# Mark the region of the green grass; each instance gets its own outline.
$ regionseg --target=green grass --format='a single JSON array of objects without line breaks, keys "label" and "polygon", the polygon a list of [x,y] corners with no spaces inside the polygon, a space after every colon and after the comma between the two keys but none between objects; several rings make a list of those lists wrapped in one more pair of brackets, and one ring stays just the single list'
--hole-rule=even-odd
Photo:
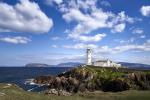
[{"label": "green grass", "polygon": [[99,91],[101,92],[87,93],[82,93],[76,94],[72,96],[62,96],[50,95],[38,94],[40,93],[27,92],[21,89],[15,85],[10,86],[6,84],[0,84],[0,100],[150,100],[150,91],[137,91],[133,90],[121,92],[114,93],[110,92],[103,92]]},{"label": "green grass", "polygon": [[85,93],[83,97],[87,98],[91,98],[91,100],[150,100],[150,91],[137,91],[132,90],[128,91],[114,93],[110,92],[92,93],[86,94]]},{"label": "green grass", "polygon": [[100,67],[90,66],[86,66],[88,67],[75,68],[74,72],[73,73],[73,74],[78,73],[84,73],[82,72],[90,73],[94,75],[96,79],[101,79],[102,78],[108,80],[121,77],[126,74],[122,72],[115,72],[111,70],[113,69],[109,69]]}]

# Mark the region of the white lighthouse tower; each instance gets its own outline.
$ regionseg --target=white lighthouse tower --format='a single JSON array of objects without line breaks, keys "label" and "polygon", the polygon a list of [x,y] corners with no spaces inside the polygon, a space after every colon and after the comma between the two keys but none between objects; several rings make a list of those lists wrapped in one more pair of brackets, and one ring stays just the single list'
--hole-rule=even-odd
[{"label": "white lighthouse tower", "polygon": [[88,48],[87,49],[87,65],[92,65],[92,49]]}]

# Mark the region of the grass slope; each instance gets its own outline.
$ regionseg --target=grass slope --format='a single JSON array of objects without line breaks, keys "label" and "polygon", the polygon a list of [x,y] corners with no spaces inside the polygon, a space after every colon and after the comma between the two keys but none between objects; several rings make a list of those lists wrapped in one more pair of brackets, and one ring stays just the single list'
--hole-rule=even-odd
[{"label": "grass slope", "polygon": [[39,93],[27,92],[18,87],[19,86],[14,85],[4,84],[0,84],[0,100],[150,100],[150,91],[127,91],[114,93],[110,92],[102,92],[86,93],[82,94],[82,93],[74,95],[75,96],[69,96],[65,97],[65,96],[47,95],[41,94]]}]

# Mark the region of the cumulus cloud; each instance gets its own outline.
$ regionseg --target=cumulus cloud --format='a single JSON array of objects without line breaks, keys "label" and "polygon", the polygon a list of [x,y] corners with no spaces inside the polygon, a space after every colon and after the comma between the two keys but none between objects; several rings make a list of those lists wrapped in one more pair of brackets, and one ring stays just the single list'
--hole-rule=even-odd
[{"label": "cumulus cloud", "polygon": [[62,3],[64,1],[62,0],[46,0],[46,4],[50,5],[54,5],[52,4],[54,3],[58,5]]},{"label": "cumulus cloud", "polygon": [[140,10],[141,14],[144,16],[150,16],[150,6],[142,6]]},{"label": "cumulus cloud", "polygon": [[[70,23],[75,22],[75,26],[71,29],[69,30],[68,35],[69,33],[68,37],[75,40],[79,40],[81,41],[83,39],[78,39],[81,37],[85,38],[86,37],[90,34],[94,31],[99,29],[106,28],[113,30],[114,33],[121,32],[124,30],[127,23],[134,23],[135,19],[126,15],[124,11],[119,12],[121,13],[116,14],[110,11],[103,11],[103,9],[98,7],[97,6],[98,0],[66,0],[68,1],[63,0],[63,2],[57,6],[59,10],[62,14],[62,16],[65,20],[66,22]],[[93,39],[90,40],[91,43]],[[83,42],[85,42],[84,39],[83,40]],[[100,38],[99,41],[101,40]],[[78,36],[79,38],[77,38]]]},{"label": "cumulus cloud", "polygon": [[106,35],[107,34],[103,33],[101,34],[97,34],[93,36],[79,35],[78,34],[74,35],[70,34],[69,37],[74,38],[76,40],[78,40],[82,42],[97,42],[103,39]]},{"label": "cumulus cloud", "polygon": [[26,44],[31,41],[29,38],[20,36],[17,36],[13,37],[0,37],[0,41],[3,42],[5,42],[15,44]]},{"label": "cumulus cloud", "polygon": [[126,24],[124,23],[120,24],[119,24],[115,26],[114,27],[111,31],[112,33],[116,33],[119,32],[117,33],[123,32],[126,26]]},{"label": "cumulus cloud", "polygon": [[111,25],[107,26],[106,20],[108,19],[109,13],[103,13],[102,10],[98,10],[92,13],[91,15],[82,13],[79,9],[70,9],[69,12],[65,13],[63,16],[63,17],[67,22],[76,21],[78,23],[74,28],[70,34],[76,35],[77,34],[89,34],[90,32],[99,28],[109,27]]},{"label": "cumulus cloud", "polygon": [[47,17],[41,10],[38,4],[34,2],[27,0],[21,0],[15,5],[10,5],[6,3],[2,2],[0,2],[0,31],[6,31],[23,32],[40,33],[44,33],[49,31],[53,25],[53,23],[52,19]]},{"label": "cumulus cloud", "polygon": [[126,24],[125,22],[133,23],[134,22],[133,19],[127,16],[126,16],[124,12],[122,12],[117,15],[114,14],[110,12],[105,12],[100,9],[97,9],[91,12],[91,14],[85,14],[78,9],[71,9],[71,10],[63,15],[63,17],[67,22],[76,21],[78,23],[74,28],[70,34],[74,35],[79,34],[88,34],[93,31],[98,29],[105,28],[109,28],[114,30],[114,32],[122,32],[125,28]]}]

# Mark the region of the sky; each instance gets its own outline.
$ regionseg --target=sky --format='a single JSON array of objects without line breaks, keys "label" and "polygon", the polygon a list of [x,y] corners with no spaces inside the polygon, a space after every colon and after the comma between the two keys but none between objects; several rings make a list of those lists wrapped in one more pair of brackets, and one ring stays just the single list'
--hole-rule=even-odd
[{"label": "sky", "polygon": [[104,59],[110,59],[116,62],[128,62],[137,63],[150,64],[150,0],[0,0],[0,65],[9,66],[19,66],[24,65],[28,63],[44,63],[52,65],[64,62],[79,62],[86,63],[86,48],[92,48],[92,53],[93,61]]}]

